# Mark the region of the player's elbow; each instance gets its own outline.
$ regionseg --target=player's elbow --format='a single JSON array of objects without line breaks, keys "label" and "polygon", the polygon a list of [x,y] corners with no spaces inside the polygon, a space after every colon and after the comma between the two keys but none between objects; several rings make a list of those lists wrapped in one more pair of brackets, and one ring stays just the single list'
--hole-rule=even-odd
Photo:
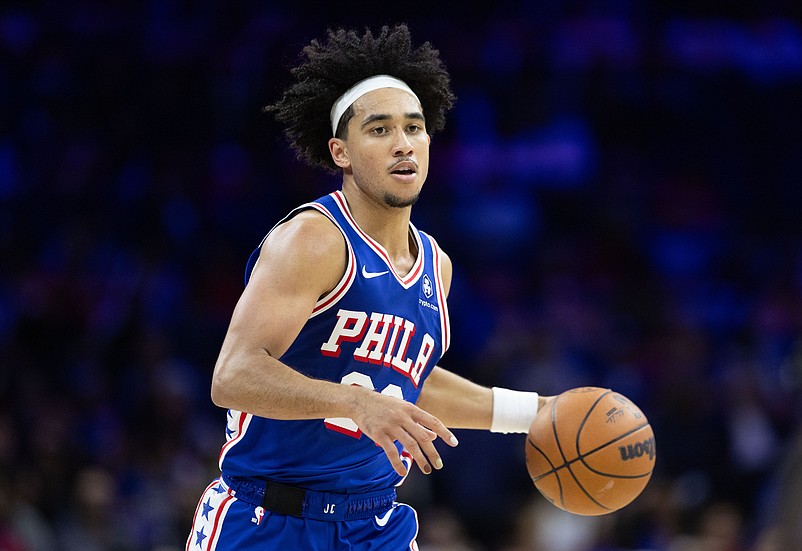
[{"label": "player's elbow", "polygon": [[216,374],[212,378],[211,390],[210,394],[212,402],[217,406],[223,408],[228,408],[227,394],[223,385],[220,381],[220,377]]},{"label": "player's elbow", "polygon": [[213,373],[210,393],[212,402],[217,406],[226,409],[231,408],[236,409],[234,402],[234,398],[237,394],[234,390],[235,381],[230,368],[226,368],[226,365],[219,360]]},{"label": "player's elbow", "polygon": [[210,396],[213,403],[215,405],[222,408],[228,408],[227,404],[226,395],[219,381],[217,376],[215,375],[212,380]]}]

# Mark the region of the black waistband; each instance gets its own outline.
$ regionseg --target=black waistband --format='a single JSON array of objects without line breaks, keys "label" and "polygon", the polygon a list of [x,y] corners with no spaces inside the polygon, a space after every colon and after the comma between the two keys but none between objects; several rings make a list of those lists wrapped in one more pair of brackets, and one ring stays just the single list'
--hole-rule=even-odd
[{"label": "black waistband", "polygon": [[222,475],[222,480],[232,494],[239,499],[273,512],[293,516],[332,521],[363,519],[382,515],[394,506],[396,496],[395,488],[365,493],[354,493],[350,494],[309,490],[259,478],[249,477],[237,477]]}]

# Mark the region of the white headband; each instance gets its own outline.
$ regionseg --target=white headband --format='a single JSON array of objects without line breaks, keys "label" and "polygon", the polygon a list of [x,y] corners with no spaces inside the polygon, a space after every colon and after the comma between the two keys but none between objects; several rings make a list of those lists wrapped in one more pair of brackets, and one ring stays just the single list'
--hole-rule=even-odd
[{"label": "white headband", "polygon": [[360,81],[350,88],[334,102],[330,112],[330,120],[332,128],[332,135],[336,135],[336,130],[340,119],[345,111],[359,98],[365,94],[372,91],[383,88],[394,88],[404,90],[413,96],[419,102],[418,97],[406,83],[399,79],[388,75],[376,75]]}]

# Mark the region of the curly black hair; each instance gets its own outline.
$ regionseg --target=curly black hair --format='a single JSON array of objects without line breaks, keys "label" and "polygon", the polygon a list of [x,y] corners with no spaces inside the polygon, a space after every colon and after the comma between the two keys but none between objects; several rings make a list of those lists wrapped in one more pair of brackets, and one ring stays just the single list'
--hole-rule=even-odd
[{"label": "curly black hair", "polygon": [[[456,99],[450,88],[450,77],[436,49],[428,42],[416,48],[412,47],[410,32],[404,23],[393,27],[383,26],[376,37],[368,28],[361,37],[355,30],[327,30],[328,41],[324,44],[317,40],[312,41],[300,52],[304,62],[290,70],[296,81],[285,90],[280,100],[264,108],[265,112],[274,112],[276,120],[285,125],[285,135],[298,158],[313,166],[336,172],[337,166],[332,162],[327,143],[331,137],[330,110],[333,104],[346,90],[363,79],[380,74],[387,74],[405,81],[419,98],[425,115],[428,134],[432,134],[444,128],[446,115]],[[345,138],[345,127],[354,113],[350,106],[344,114],[337,129],[336,137]]]}]

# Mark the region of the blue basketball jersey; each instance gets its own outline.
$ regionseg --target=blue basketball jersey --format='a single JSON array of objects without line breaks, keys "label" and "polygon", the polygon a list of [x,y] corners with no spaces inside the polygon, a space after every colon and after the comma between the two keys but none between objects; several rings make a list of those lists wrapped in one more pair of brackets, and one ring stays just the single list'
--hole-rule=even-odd
[{"label": "blue basketball jersey", "polygon": [[[343,193],[338,191],[295,209],[278,224],[285,222],[302,210],[314,209],[326,216],[338,227],[344,236],[348,255],[345,273],[334,289],[319,299],[306,323],[293,343],[280,360],[309,377],[365,387],[415,403],[427,376],[448,348],[450,332],[448,315],[440,268],[441,251],[433,238],[410,225],[410,235],[417,247],[417,259],[408,274],[396,273],[384,248],[359,228],[349,210]],[[220,454],[220,469],[228,475],[262,477],[275,481],[314,490],[351,493],[372,491],[400,484],[402,479],[392,468],[383,450],[361,432],[352,420],[344,418],[308,420],[273,420],[229,409],[225,443]],[[251,256],[246,269],[246,283],[260,253],[261,243]],[[411,456],[404,451],[402,456],[411,467]]]}]

